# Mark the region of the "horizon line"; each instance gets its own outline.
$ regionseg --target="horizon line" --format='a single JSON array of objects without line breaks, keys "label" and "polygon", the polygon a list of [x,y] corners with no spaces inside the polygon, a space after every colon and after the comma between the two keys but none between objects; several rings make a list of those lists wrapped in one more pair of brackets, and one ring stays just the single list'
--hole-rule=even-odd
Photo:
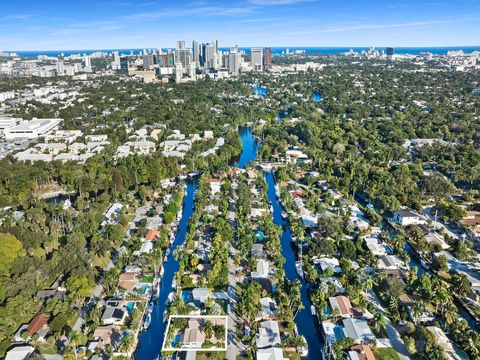
[{"label": "horizon line", "polygon": [[[338,49],[353,48],[351,49],[360,48],[383,48],[392,47],[395,49],[436,49],[459,48],[480,48],[480,45],[447,45],[435,46],[431,45],[427,46],[420,46],[416,45],[412,46],[400,46],[396,47],[391,45],[380,45],[372,46],[374,45],[358,46],[297,46],[299,45],[291,46],[284,45],[282,46],[239,46],[239,48],[254,48],[256,47],[261,48],[294,49]],[[0,51],[8,53],[23,52],[51,52],[80,51],[78,52],[87,51],[104,51],[127,50],[157,49],[174,49],[177,47],[166,47],[163,46],[159,47],[133,47],[111,48],[81,49],[54,49],[46,50],[48,49],[35,50],[2,50]],[[232,46],[220,46],[219,49],[226,49]]]}]

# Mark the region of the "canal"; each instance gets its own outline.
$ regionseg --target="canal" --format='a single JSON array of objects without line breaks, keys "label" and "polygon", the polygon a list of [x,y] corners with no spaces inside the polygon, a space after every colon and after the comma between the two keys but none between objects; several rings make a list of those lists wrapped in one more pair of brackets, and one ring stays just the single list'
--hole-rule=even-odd
[{"label": "canal", "polygon": [[182,214],[177,233],[173,244],[170,248],[170,253],[166,261],[163,265],[164,269],[164,274],[161,283],[160,293],[158,301],[153,310],[151,324],[148,330],[141,333],[139,340],[139,345],[135,354],[135,358],[140,360],[153,359],[157,358],[160,354],[166,326],[163,317],[166,307],[167,298],[172,289],[172,284],[175,274],[179,269],[179,264],[174,255],[175,248],[184,243],[185,238],[188,228],[188,223],[190,218],[193,213],[193,208],[197,186],[197,182],[187,182],[186,194],[184,198]]},{"label": "canal", "polygon": [[[292,236],[288,224],[281,217],[282,207],[275,193],[275,181],[272,172],[265,174],[265,179],[268,185],[268,190],[267,194],[273,208],[273,219],[275,224],[280,226],[284,229],[281,238],[282,253],[286,260],[284,266],[285,275],[290,280],[294,280],[298,278],[295,266],[296,259],[296,255],[291,243]],[[309,353],[307,358],[312,360],[321,358],[322,343],[323,343],[320,330],[314,317],[312,316],[310,307],[311,303],[308,294],[307,283],[301,279],[301,298],[304,308],[298,314],[295,320],[299,334],[304,336],[308,344]],[[253,136],[251,128],[241,128],[240,133],[243,149],[237,166],[242,168],[247,164],[256,159],[257,145]]]}]

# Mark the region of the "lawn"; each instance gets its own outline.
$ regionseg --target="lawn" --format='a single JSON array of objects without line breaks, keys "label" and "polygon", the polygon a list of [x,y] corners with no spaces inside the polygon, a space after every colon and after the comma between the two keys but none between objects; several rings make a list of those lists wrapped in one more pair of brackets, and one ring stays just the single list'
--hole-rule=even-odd
[{"label": "lawn", "polygon": [[392,348],[374,348],[373,351],[376,360],[400,360],[400,359],[396,351]]}]

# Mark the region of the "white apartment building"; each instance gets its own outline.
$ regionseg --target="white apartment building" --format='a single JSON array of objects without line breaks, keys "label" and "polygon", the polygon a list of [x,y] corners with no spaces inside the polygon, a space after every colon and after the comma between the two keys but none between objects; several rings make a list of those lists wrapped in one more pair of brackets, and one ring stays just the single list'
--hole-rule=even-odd
[{"label": "white apartment building", "polygon": [[4,131],[5,138],[9,140],[18,139],[33,139],[44,136],[48,134],[52,131],[57,129],[60,123],[63,122],[63,119],[32,119],[34,120],[24,122],[12,127],[6,128]]}]

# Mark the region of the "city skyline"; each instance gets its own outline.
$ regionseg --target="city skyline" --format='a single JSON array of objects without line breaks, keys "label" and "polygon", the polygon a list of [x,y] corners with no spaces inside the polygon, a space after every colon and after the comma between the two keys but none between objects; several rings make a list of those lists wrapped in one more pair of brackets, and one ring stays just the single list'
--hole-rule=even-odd
[{"label": "city skyline", "polygon": [[227,3],[216,1],[172,1],[166,4],[156,1],[133,2],[125,1],[109,1],[95,2],[86,0],[81,8],[55,1],[48,1],[41,4],[31,1],[3,4],[0,26],[0,49],[12,51],[44,50],[109,49],[168,47],[174,48],[178,39],[205,41],[209,39],[218,39],[223,47],[238,45],[242,47],[318,47],[363,47],[367,46],[422,47],[476,46],[480,35],[480,20],[471,15],[480,12],[480,3],[476,0],[430,1],[419,4],[412,0],[398,1],[380,4],[376,1],[365,1],[360,4],[352,1],[337,3],[326,1],[298,0],[241,0]]}]

